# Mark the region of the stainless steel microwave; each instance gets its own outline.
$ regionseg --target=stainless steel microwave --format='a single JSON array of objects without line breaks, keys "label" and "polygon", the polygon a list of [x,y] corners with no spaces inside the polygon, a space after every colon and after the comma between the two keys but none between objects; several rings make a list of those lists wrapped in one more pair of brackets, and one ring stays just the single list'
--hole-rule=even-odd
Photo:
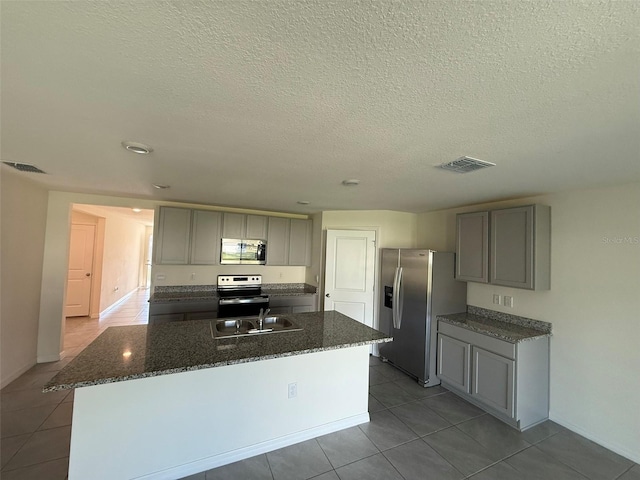
[{"label": "stainless steel microwave", "polygon": [[258,265],[266,263],[266,243],[264,240],[242,239],[232,239],[222,238],[220,264],[239,264],[248,265],[246,264]]}]

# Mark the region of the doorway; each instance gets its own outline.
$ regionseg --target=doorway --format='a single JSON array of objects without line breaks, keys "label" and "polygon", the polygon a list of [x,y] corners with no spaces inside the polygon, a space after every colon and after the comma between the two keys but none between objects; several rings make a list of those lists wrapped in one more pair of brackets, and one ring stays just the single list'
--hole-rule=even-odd
[{"label": "doorway", "polygon": [[325,255],[324,310],[335,310],[348,316],[368,326],[373,327],[374,311],[374,285],[376,262],[376,232],[371,230],[334,230],[330,229],[326,231]]}]

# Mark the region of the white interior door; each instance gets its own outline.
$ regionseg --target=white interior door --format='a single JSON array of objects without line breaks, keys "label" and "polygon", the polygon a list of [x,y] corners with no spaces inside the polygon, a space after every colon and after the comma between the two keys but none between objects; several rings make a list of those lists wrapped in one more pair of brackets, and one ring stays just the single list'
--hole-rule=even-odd
[{"label": "white interior door", "polygon": [[327,230],[326,241],[325,284],[324,310],[336,310],[373,328],[374,304],[374,291],[376,239],[375,231],[339,230]]},{"label": "white interior door", "polygon": [[72,225],[70,237],[69,266],[67,280],[67,289],[65,305],[65,316],[89,316],[90,300],[92,279],[91,279],[93,263],[95,230],[95,226],[91,225]]}]

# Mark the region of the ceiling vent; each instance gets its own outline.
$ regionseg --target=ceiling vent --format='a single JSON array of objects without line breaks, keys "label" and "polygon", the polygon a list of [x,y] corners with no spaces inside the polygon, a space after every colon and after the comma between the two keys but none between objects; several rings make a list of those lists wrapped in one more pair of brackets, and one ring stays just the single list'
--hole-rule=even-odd
[{"label": "ceiling vent", "polygon": [[457,159],[451,162],[445,163],[437,166],[440,168],[447,170],[453,171],[459,173],[466,173],[485,168],[495,166],[496,164],[477,159],[470,157],[465,156]]},{"label": "ceiling vent", "polygon": [[37,167],[33,166],[34,165],[12,162],[3,162],[3,163],[16,169],[23,172],[36,173],[42,173],[42,174],[46,173]]}]

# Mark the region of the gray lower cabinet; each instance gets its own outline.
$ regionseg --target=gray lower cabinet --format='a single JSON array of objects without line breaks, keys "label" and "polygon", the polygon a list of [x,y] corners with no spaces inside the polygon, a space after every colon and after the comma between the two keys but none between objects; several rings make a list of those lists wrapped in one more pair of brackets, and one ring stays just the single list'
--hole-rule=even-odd
[{"label": "gray lower cabinet", "polygon": [[270,310],[270,314],[291,314],[317,311],[317,295],[278,295],[276,296],[270,296],[270,301],[269,306]]},{"label": "gray lower cabinet", "polygon": [[438,326],[438,375],[443,385],[459,395],[517,429],[524,430],[547,419],[549,410],[549,337],[540,337],[513,344],[496,338],[439,321]]},{"label": "gray lower cabinet", "polygon": [[149,311],[149,325],[180,321],[217,319],[218,303],[217,299],[209,301],[180,302],[151,303]]}]

